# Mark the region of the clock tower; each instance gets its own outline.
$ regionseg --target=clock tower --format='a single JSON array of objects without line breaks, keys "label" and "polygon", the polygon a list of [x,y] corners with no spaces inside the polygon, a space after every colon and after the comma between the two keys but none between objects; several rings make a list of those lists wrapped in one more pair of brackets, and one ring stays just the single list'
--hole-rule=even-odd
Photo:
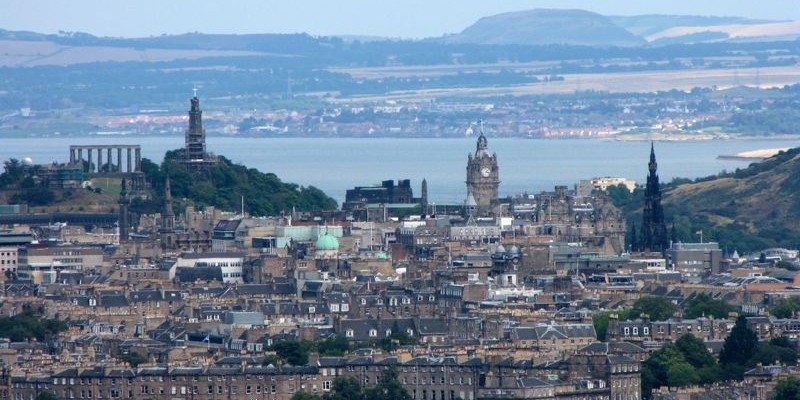
[{"label": "clock tower", "polygon": [[475,153],[468,155],[466,182],[467,190],[467,198],[471,195],[474,199],[475,205],[481,213],[487,213],[496,202],[498,198],[499,176],[496,154],[489,154],[487,140],[484,134],[482,121],[480,124],[480,135],[478,139]]}]

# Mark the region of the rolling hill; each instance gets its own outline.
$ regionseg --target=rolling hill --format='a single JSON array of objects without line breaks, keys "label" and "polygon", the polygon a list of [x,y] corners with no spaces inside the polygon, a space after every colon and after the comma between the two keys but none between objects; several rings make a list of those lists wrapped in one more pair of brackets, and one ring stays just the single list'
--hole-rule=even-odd
[{"label": "rolling hill", "polygon": [[635,46],[645,44],[644,40],[623,28],[614,24],[609,18],[589,11],[576,10],[535,9],[530,11],[510,12],[482,18],[458,34],[445,37],[446,43],[467,43],[489,45],[539,45],[556,44],[602,46]]},{"label": "rolling hill", "polygon": [[743,169],[717,176],[669,187],[664,194],[664,210],[674,220],[681,239],[696,241],[695,232],[702,229],[706,239],[719,241],[721,245],[730,250],[748,251],[774,247],[800,248],[800,226],[796,222],[800,216],[800,148],[794,148]]}]

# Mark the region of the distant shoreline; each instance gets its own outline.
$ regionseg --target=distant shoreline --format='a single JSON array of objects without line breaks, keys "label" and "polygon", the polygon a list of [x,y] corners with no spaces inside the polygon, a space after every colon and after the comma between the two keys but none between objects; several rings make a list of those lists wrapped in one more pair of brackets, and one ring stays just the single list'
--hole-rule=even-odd
[{"label": "distant shoreline", "polygon": [[750,151],[742,152],[734,154],[724,154],[717,157],[718,159],[729,160],[752,161],[761,161],[768,158],[772,157],[778,154],[779,152],[789,150],[789,148],[772,148],[770,149],[762,149]]}]

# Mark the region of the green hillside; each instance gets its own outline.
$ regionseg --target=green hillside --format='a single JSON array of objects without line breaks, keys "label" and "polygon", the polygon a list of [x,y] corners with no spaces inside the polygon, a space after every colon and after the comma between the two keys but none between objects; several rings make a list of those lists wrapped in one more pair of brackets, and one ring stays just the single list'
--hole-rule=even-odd
[{"label": "green hillside", "polygon": [[142,211],[158,211],[163,198],[165,178],[169,176],[173,202],[176,209],[184,205],[211,206],[230,211],[239,211],[244,197],[244,209],[249,215],[260,216],[276,215],[283,211],[290,211],[294,208],[299,211],[333,210],[337,208],[336,202],[314,186],[304,187],[296,184],[283,182],[274,174],[261,172],[255,169],[235,164],[223,156],[218,156],[218,162],[207,171],[199,172],[190,171],[178,161],[179,150],[174,150],[167,153],[161,167],[147,160],[143,160],[142,168],[156,195],[152,202],[139,202],[136,206]]},{"label": "green hillside", "polygon": [[679,237],[682,241],[698,241],[695,232],[702,229],[706,240],[715,240],[729,250],[749,251],[772,247],[800,248],[800,225],[796,222],[800,216],[800,148],[795,148],[735,172],[668,187],[664,195],[664,208],[669,220],[675,221]]}]

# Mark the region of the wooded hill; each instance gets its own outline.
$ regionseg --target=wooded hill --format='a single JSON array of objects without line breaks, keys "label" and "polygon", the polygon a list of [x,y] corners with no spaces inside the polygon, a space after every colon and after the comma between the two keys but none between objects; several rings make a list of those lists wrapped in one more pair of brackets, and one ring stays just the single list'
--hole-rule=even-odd
[{"label": "wooded hill", "polygon": [[142,169],[155,194],[154,200],[149,202],[138,202],[134,205],[138,211],[149,212],[159,211],[163,201],[165,178],[169,176],[173,204],[177,212],[184,205],[210,206],[229,211],[239,211],[244,200],[244,210],[250,215],[259,216],[277,215],[282,211],[290,212],[293,208],[299,211],[333,210],[337,208],[336,201],[314,186],[305,187],[292,183],[282,182],[274,173],[264,173],[255,169],[233,163],[223,156],[218,156],[218,162],[206,171],[189,171],[179,160],[180,149],[166,152],[164,160],[160,167],[148,160],[143,160]]}]

